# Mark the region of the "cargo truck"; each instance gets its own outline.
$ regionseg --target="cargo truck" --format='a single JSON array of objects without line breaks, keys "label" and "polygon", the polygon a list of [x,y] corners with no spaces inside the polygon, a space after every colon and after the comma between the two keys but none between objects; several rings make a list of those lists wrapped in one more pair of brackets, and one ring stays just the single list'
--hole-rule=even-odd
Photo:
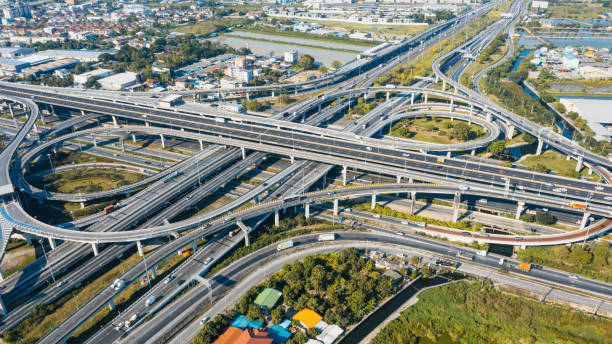
[{"label": "cargo truck", "polygon": [[118,208],[115,204],[112,204],[107,206],[102,210],[104,210],[104,214],[108,214],[114,211]]},{"label": "cargo truck", "polygon": [[293,247],[294,244],[292,240],[289,240],[282,242],[277,245],[277,251],[280,251]]},{"label": "cargo truck", "polygon": [[462,251],[458,251],[456,255],[456,257],[465,259],[469,260],[473,260],[474,258],[474,256],[473,255]]},{"label": "cargo truck", "polygon": [[336,234],[334,233],[330,233],[326,234],[322,234],[318,236],[318,241],[334,241],[336,237]]},{"label": "cargo truck", "polygon": [[532,264],[523,262],[519,262],[518,266],[517,267],[522,270],[526,271],[530,271],[532,268]]}]

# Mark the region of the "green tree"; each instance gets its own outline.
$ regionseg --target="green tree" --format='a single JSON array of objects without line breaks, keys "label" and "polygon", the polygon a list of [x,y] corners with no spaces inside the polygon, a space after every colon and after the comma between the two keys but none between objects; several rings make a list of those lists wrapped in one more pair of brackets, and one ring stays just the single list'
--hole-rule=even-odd
[{"label": "green tree", "polygon": [[452,139],[456,139],[460,141],[466,141],[469,139],[470,135],[470,128],[466,123],[460,122],[456,124],[455,124],[451,130],[450,131],[450,138]]},{"label": "green tree", "polygon": [[505,151],[505,144],[506,144],[504,140],[500,140],[492,142],[488,145],[486,151],[492,153],[494,156],[499,155]]},{"label": "green tree", "polygon": [[327,74],[328,72],[328,68],[326,66],[322,65],[320,65],[318,69],[318,71],[322,74]]},{"label": "green tree", "polygon": [[581,267],[582,267],[592,262],[593,258],[593,254],[587,249],[579,245],[574,245],[571,250],[570,256],[570,260]]},{"label": "green tree", "polygon": [[338,70],[342,65],[342,63],[336,60],[334,60],[331,65],[331,66],[334,70]]},{"label": "green tree", "polygon": [[285,312],[284,306],[281,304],[276,307],[271,311],[271,315],[272,323],[277,324],[281,323],[284,319],[286,315]]},{"label": "green tree", "polygon": [[548,212],[538,212],[536,216],[536,222],[540,224],[546,225],[550,225],[554,223],[555,222],[555,218]]},{"label": "green tree", "polygon": [[263,105],[259,102],[256,100],[249,100],[251,101],[247,101],[243,102],[243,106],[249,111],[255,112],[259,112],[262,109]]},{"label": "green tree", "polygon": [[553,104],[553,107],[560,113],[564,113],[566,112],[566,108],[564,104],[560,102],[557,102]]},{"label": "green tree", "polygon": [[531,223],[535,221],[535,216],[531,214],[527,213],[520,215],[520,220],[522,221]]},{"label": "green tree", "polygon": [[303,55],[298,61],[295,65],[298,69],[307,70],[313,69],[314,67],[314,59],[312,56],[308,55]]}]

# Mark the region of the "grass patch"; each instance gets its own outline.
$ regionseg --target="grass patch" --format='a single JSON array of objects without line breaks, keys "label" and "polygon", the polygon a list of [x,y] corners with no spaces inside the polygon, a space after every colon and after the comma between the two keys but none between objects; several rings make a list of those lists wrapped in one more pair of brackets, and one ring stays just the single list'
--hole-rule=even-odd
[{"label": "grass patch", "polygon": [[171,31],[183,33],[190,35],[194,35],[198,36],[203,35],[208,35],[215,32],[222,31],[228,27],[239,25],[243,25],[249,21],[244,18],[233,18],[226,17],[222,18],[216,18],[209,20],[202,21],[197,23],[179,27],[177,27]]},{"label": "grass patch", "polygon": [[547,10],[546,15],[547,18],[559,18],[571,20],[579,20],[600,19],[599,15],[610,11],[610,7],[602,7],[601,3],[589,3],[582,1],[565,1],[561,2],[551,2]]},{"label": "grass patch", "polygon": [[452,120],[448,119],[423,117],[414,119],[405,119],[393,125],[390,132],[390,136],[405,138],[418,141],[435,143],[440,144],[446,144],[464,142],[479,139],[485,137],[486,133],[482,127],[473,123],[471,124],[461,120]]},{"label": "grass patch", "polygon": [[146,175],[139,173],[115,169],[90,168],[92,169],[80,169],[46,174],[40,178],[36,178],[31,181],[38,187],[51,192],[74,193],[89,193],[109,190],[122,186],[135,183],[147,177]]},{"label": "grass patch", "polygon": [[518,257],[522,260],[533,263],[552,267],[561,270],[582,275],[591,278],[607,282],[612,282],[612,249],[606,241],[597,242],[599,243],[586,245],[583,249],[581,244],[576,244],[569,246],[562,245],[551,247],[527,247],[526,249],[518,251]]},{"label": "grass patch", "polygon": [[5,277],[7,277],[34,261],[36,257],[35,247],[27,244],[26,240],[16,239],[10,239],[2,264],[1,269]]},{"label": "grass patch", "polygon": [[579,344],[608,342],[612,335],[610,320],[599,318],[556,306],[547,305],[536,301],[505,294],[495,289],[488,283],[476,283],[458,282],[427,290],[419,295],[419,301],[386,326],[381,331],[370,343],[376,344],[423,343],[444,343],[448,344],[461,343],[477,344],[482,343],[571,343]]},{"label": "grass patch", "polygon": [[[549,150],[538,156],[534,155],[521,159],[519,163],[527,166],[531,169],[533,169],[537,172],[542,172],[553,171],[562,176],[574,178],[578,178],[580,176],[588,176],[588,168],[582,168],[579,174],[575,170],[577,162],[573,159],[567,160],[565,155],[554,150]],[[601,178],[596,174],[592,174],[593,181],[600,182]]]},{"label": "grass patch", "polygon": [[313,44],[309,44],[294,42],[288,42],[280,40],[259,38],[257,37],[245,37],[243,36],[229,34],[225,36],[229,36],[246,40],[249,40],[265,42],[275,43],[287,45],[288,44],[292,46],[311,48],[320,49],[343,52],[352,53],[359,53],[359,51],[350,49],[338,48],[320,46],[315,44],[317,42],[313,41]]}]

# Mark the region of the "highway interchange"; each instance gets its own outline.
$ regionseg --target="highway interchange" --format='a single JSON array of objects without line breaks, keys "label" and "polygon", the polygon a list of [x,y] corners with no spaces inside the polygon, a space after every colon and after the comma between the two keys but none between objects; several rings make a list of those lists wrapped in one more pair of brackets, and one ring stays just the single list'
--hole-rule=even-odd
[{"label": "highway interchange", "polygon": [[[438,26],[409,44],[402,42],[393,48],[385,48],[380,62],[393,60],[383,68],[376,65],[376,57],[361,60],[359,71],[325,80],[327,84],[339,83],[338,87],[322,96],[310,98],[268,119],[247,115],[210,112],[203,115],[185,112],[164,110],[116,101],[121,96],[113,93],[89,98],[66,95],[59,91],[0,83],[1,97],[30,110],[27,118],[0,156],[6,163],[0,176],[5,203],[0,209],[3,238],[2,255],[11,230],[49,239],[52,260],[38,260],[15,277],[8,279],[2,297],[8,305],[16,301],[22,289],[40,290],[51,276],[53,266],[59,271],[65,271],[74,264],[77,268],[64,275],[53,292],[36,294],[26,302],[13,306],[1,325],[4,330],[20,322],[37,302],[51,302],[97,271],[94,267],[109,264],[135,246],[142,254],[142,242],[157,237],[174,237],[172,241],[158,248],[122,276],[130,285],[180,249],[206,237],[210,240],[172,274],[178,277],[171,284],[159,283],[143,297],[153,293],[168,301],[199,275],[203,275],[208,267],[203,261],[212,257],[211,265],[244,240],[244,230],[230,238],[225,234],[238,223],[252,231],[271,213],[278,219],[279,211],[303,206],[308,215],[310,206],[322,202],[333,202],[333,213],[338,214],[338,199],[369,197],[386,194],[438,194],[475,197],[491,197],[553,207],[560,212],[569,211],[584,219],[594,215],[606,218],[612,212],[612,187],[581,180],[566,178],[446,156],[485,146],[511,126],[534,135],[542,142],[574,157],[607,179],[608,160],[585,151],[577,153],[576,146],[514,115],[458,84],[457,79],[469,63],[456,59],[457,50],[485,46],[498,33],[511,27],[509,20],[502,20],[462,46],[434,61],[434,75],[460,92],[456,93],[435,90],[422,83],[417,87],[371,87],[373,81],[397,64],[416,55],[414,50],[457,30],[469,17],[463,17],[445,26]],[[178,137],[200,142],[201,152],[161,172],[140,184],[95,195],[49,194],[27,184],[22,176],[33,158],[59,145],[70,145],[73,138],[96,140],[96,135],[124,135],[132,133]],[[488,129],[489,137],[481,142],[456,147],[425,145],[413,141],[389,142],[387,138],[375,137],[381,128],[402,118],[427,115],[470,119]],[[97,215],[99,220],[83,232],[37,222],[20,207],[21,197],[86,201],[119,193],[124,194],[147,184],[151,185],[122,201],[123,206],[108,216]],[[260,185],[224,206],[194,218],[171,223],[172,218],[273,154],[291,157],[292,164]],[[561,244],[593,239],[605,233],[612,224],[605,219],[571,232],[526,236],[473,233],[432,226],[406,225],[409,231],[438,235],[458,241],[503,244],[517,246]],[[43,144],[18,154],[17,149],[39,116],[38,107],[33,101],[83,111],[93,115],[68,120],[40,134]],[[347,167],[397,178],[397,183],[361,185],[308,192],[308,188],[330,172],[334,165],[341,166],[346,184]],[[342,131],[318,127],[348,106],[359,96],[376,92],[387,93],[388,100]],[[455,246],[423,238],[361,232],[339,234],[339,240],[368,241],[412,247],[451,256]],[[47,343],[61,342],[102,307],[110,304],[119,292],[107,287],[41,341]],[[558,272],[539,270],[530,273],[531,277],[561,285],[571,284],[577,289],[610,297],[609,284],[581,279],[577,282]],[[180,308],[172,304],[173,312],[162,312],[136,330],[127,342],[153,337]],[[82,130],[60,136],[61,131],[83,121],[97,119],[101,116],[126,119],[126,125]],[[108,343],[124,335],[109,324],[92,338],[93,342]],[[241,265],[230,265],[229,277],[271,254],[268,248]],[[208,292],[200,285],[177,301],[188,305]],[[121,323],[134,312],[145,315],[142,299],[112,322]],[[440,71],[446,61],[461,64],[450,78]],[[477,257],[475,262],[497,268],[497,258]],[[212,278],[213,296],[230,287]],[[110,245],[102,249],[100,243],[128,242],[128,245]],[[478,10],[476,17],[489,11],[495,3]],[[520,2],[516,0],[511,11],[520,11]],[[236,210],[254,199],[254,206]],[[573,203],[586,204],[586,209],[573,207]],[[165,182],[176,170],[182,173]],[[55,248],[57,239],[68,241]],[[337,98],[337,105],[323,108]],[[363,223],[366,229],[382,230]],[[363,82],[357,89],[355,79]],[[304,124],[292,122],[303,118]],[[312,236],[303,243],[315,241]],[[438,35],[438,31],[451,30]]]}]

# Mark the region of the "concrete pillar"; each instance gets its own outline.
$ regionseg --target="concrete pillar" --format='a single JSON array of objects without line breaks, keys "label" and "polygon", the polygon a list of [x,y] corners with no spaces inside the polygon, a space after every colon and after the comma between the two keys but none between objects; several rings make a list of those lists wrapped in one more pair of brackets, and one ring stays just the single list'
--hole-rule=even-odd
[{"label": "concrete pillar", "polygon": [[592,175],[593,171],[590,167],[588,170],[588,175]]},{"label": "concrete pillar", "polygon": [[84,202],[80,202],[81,209],[82,208],[86,207],[85,206]]},{"label": "concrete pillar", "polygon": [[137,241],[137,247],[139,255],[140,256],[144,256],[144,252],[142,243],[140,242],[142,241]]},{"label": "concrete pillar", "polygon": [[291,164],[294,164],[295,162],[295,157],[294,156],[290,156],[290,160]]},{"label": "concrete pillar", "polygon": [[566,161],[569,161],[571,158],[571,156],[569,155],[566,156]]},{"label": "concrete pillar", "polygon": [[150,123],[147,121],[145,121],[145,126],[148,127],[150,126]]},{"label": "concrete pillar", "polygon": [[13,105],[9,103],[8,105],[10,114],[11,114],[12,119],[15,119],[14,112],[12,106]]},{"label": "concrete pillar", "polygon": [[56,248],[56,244],[55,239],[51,238],[49,238],[49,242],[50,244],[51,250],[54,250]]},{"label": "concrete pillar", "polygon": [[459,214],[459,208],[461,200],[461,194],[459,193],[455,193],[453,207],[453,216],[452,221],[453,223],[457,222]]},{"label": "concrete pillar", "polygon": [[274,224],[277,228],[280,224],[280,218],[278,208],[276,211],[275,209],[274,216]]},{"label": "concrete pillar", "polygon": [[538,144],[537,149],[535,155],[540,155],[542,152],[543,145],[543,141],[540,139],[539,141],[538,139]]},{"label": "concrete pillar", "polygon": [[318,105],[318,112],[322,112],[321,111],[322,106],[320,102]]},{"label": "concrete pillar", "polygon": [[338,215],[338,211],[339,201],[336,197],[333,201],[333,215],[336,216]]},{"label": "concrete pillar", "polygon": [[124,154],[125,152],[125,144],[124,139],[121,138],[120,141],[121,150]]},{"label": "concrete pillar", "polygon": [[412,191],[414,192],[410,192],[411,202],[410,210],[410,214],[414,214],[414,210],[416,201],[416,192]]},{"label": "concrete pillar", "polygon": [[157,277],[156,268],[157,270],[157,265],[154,265],[151,270],[152,279],[156,279]]},{"label": "concrete pillar", "polygon": [[196,251],[197,253],[197,241],[195,238],[192,242],[192,246],[194,254],[195,254]]},{"label": "concrete pillar", "polygon": [[271,95],[273,97],[275,97],[275,92],[276,91],[272,90]]},{"label": "concrete pillar", "polygon": [[390,93],[388,90],[386,93],[386,100],[388,101],[390,98]]},{"label": "concrete pillar", "polygon": [[166,148],[164,135],[162,134],[160,134],[160,136],[162,147],[163,148],[165,149]]},{"label": "concrete pillar", "polygon": [[473,104],[470,104],[470,110],[469,115],[472,116],[473,114],[473,108],[474,108]]},{"label": "concrete pillar", "polygon": [[450,111],[452,112],[454,108],[454,97],[451,97],[450,102]]},{"label": "concrete pillar", "polygon": [[136,143],[136,137],[134,133],[131,134],[133,143]]},{"label": "concrete pillar", "polygon": [[94,135],[93,139],[93,143],[94,147],[97,147],[97,141]]},{"label": "concrete pillar", "polygon": [[525,203],[521,201],[519,201],[517,205],[517,211],[516,209],[515,219],[518,220],[523,212],[525,207]]},{"label": "concrete pillar", "polygon": [[471,156],[475,156],[475,149],[472,149],[471,152]]},{"label": "concrete pillar", "polygon": [[447,153],[447,158],[451,158],[452,153],[453,152],[449,151]]},{"label": "concrete pillar", "polygon": [[410,104],[412,105],[414,104],[415,94],[413,91],[411,94],[411,99]]},{"label": "concrete pillar", "polygon": [[117,116],[111,116],[112,118],[113,123],[116,127],[118,124],[116,117]]},{"label": "concrete pillar", "polygon": [[200,150],[203,150],[204,149],[204,145],[202,140],[199,140],[200,148]]},{"label": "concrete pillar", "polygon": [[428,93],[425,93],[424,96],[424,103],[427,103],[428,101]]},{"label": "concrete pillar", "polygon": [[515,128],[514,125],[510,125],[508,128],[508,132],[507,135],[508,139],[512,139],[513,137]]},{"label": "concrete pillar", "polygon": [[446,81],[444,80],[442,80],[443,84],[442,85],[442,91],[445,91],[446,85]]},{"label": "concrete pillar", "polygon": [[108,304],[110,310],[113,311],[115,308],[114,299],[111,299]]},{"label": "concrete pillar", "polygon": [[[5,305],[0,295],[0,313],[1,315],[5,315],[7,314],[7,310]],[[4,281],[4,277],[2,276],[2,281]],[[0,274],[1,276],[2,274],[0,272]]]},{"label": "concrete pillar", "polygon": [[96,243],[92,243],[91,246],[92,244],[93,253],[94,251],[94,256],[97,256],[99,253],[98,248]]},{"label": "concrete pillar", "polygon": [[311,204],[307,203],[304,205],[305,211],[305,217],[307,220],[310,216],[310,205]]},{"label": "concrete pillar", "polygon": [[246,94],[246,97],[249,102],[250,100],[250,95],[248,91]]},{"label": "concrete pillar", "polygon": [[579,156],[577,162],[576,168],[575,171],[578,172],[580,171],[583,163],[583,157],[581,156]]},{"label": "concrete pillar", "polygon": [[591,214],[587,212],[585,212],[581,221],[580,228],[580,230],[584,229],[586,226],[588,220]]},{"label": "concrete pillar", "polygon": [[246,160],[246,151],[245,147],[241,147],[240,150],[241,148],[241,153],[243,161],[245,158]]},{"label": "concrete pillar", "polygon": [[401,183],[401,181],[402,177],[398,175],[397,177],[396,175],[396,183]]},{"label": "concrete pillar", "polygon": [[342,180],[343,186],[346,186],[347,182],[347,166],[343,166],[342,173]]},{"label": "concrete pillar", "polygon": [[371,197],[371,208],[372,210],[376,208],[376,193],[373,193]]},{"label": "concrete pillar", "polygon": [[486,120],[489,122],[493,121],[492,120],[492,114],[489,112],[487,112],[486,115]]}]

